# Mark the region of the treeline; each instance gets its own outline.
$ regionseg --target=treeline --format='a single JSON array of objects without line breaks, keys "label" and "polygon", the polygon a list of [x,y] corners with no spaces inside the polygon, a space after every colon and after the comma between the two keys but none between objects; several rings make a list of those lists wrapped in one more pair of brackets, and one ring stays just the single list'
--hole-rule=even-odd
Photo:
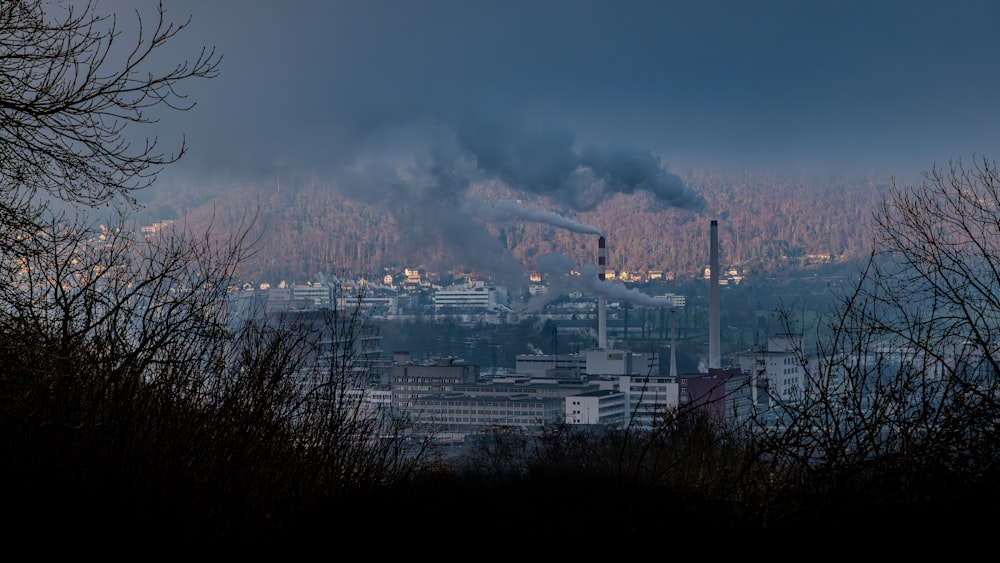
[{"label": "treeline", "polygon": [[[708,265],[709,219],[720,219],[720,258],[723,265],[739,264],[749,276],[770,276],[807,269],[840,269],[864,259],[870,252],[874,233],[870,218],[891,185],[883,178],[779,173],[774,171],[692,169],[685,172],[684,182],[707,201],[703,213],[658,204],[650,193],[616,194],[594,210],[576,213],[544,199],[528,198],[525,203],[597,227],[608,239],[608,265],[616,270],[632,272],[657,271],[681,280],[699,277]],[[393,205],[389,202],[361,202],[342,195],[335,185],[313,177],[290,177],[283,182],[281,191],[257,185],[172,185],[147,206],[146,220],[183,217],[214,221],[215,228],[224,228],[249,208],[259,212],[260,250],[243,265],[247,278],[260,281],[305,280],[337,273],[381,277],[387,269],[417,268],[440,273],[475,270],[456,253],[456,236],[438,228],[435,208]],[[580,265],[596,263],[596,237],[538,223],[516,221],[502,224],[476,223],[489,237],[500,242],[527,272],[535,269],[537,256],[550,253],[564,254]],[[486,198],[525,197],[502,187],[477,187],[476,195]]]}]

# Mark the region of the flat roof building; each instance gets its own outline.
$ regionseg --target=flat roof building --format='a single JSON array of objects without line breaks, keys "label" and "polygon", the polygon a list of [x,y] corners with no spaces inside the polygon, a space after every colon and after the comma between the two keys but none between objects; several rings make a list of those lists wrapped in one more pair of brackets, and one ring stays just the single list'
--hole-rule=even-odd
[{"label": "flat roof building", "polygon": [[598,425],[612,427],[622,427],[625,423],[627,407],[625,394],[619,391],[611,390],[597,390],[569,396],[565,400],[566,422],[570,424]]},{"label": "flat roof building", "polygon": [[449,310],[468,311],[472,310],[485,311],[495,311],[506,301],[496,287],[487,287],[483,281],[477,281],[468,284],[452,286],[436,290],[433,296],[434,309],[439,312]]}]

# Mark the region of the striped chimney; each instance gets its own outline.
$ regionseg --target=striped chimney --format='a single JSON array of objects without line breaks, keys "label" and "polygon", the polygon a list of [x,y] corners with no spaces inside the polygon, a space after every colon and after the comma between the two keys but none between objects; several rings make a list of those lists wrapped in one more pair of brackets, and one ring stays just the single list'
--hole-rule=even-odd
[{"label": "striped chimney", "polygon": [[606,263],[606,241],[604,236],[600,236],[598,243],[598,278],[601,282],[605,280]]},{"label": "striped chimney", "polygon": [[[602,293],[599,297],[598,308],[598,347],[602,350],[606,349],[607,338],[606,329],[606,298]],[[599,247],[598,254],[598,278],[600,282],[605,282],[606,262],[606,245],[605,236],[601,235],[598,242]]]}]

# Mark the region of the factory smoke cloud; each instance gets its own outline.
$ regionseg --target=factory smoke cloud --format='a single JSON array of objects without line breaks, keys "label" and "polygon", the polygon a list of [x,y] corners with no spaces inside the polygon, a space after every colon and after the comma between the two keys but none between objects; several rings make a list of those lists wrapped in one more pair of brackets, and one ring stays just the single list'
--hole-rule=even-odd
[{"label": "factory smoke cloud", "polygon": [[638,306],[659,307],[669,307],[673,305],[672,301],[648,295],[634,288],[629,288],[622,284],[608,282],[599,279],[597,265],[592,264],[584,265],[577,270],[572,260],[564,255],[554,253],[539,256],[536,260],[536,271],[545,276],[549,284],[549,291],[547,295],[540,295],[533,298],[525,308],[529,311],[537,311],[556,296],[578,291],[586,295],[601,297]]},{"label": "factory smoke cloud", "polygon": [[550,198],[577,211],[589,211],[615,193],[631,194],[637,191],[649,191],[660,204],[695,210],[702,210],[706,202],[700,196],[686,187],[680,177],[666,169],[658,157],[647,151],[621,146],[604,147],[590,146],[577,150],[573,134],[563,130],[520,127],[513,121],[504,122],[474,120],[460,124],[455,131],[457,144],[475,159],[477,169],[483,174],[497,178],[513,188]]},{"label": "factory smoke cloud", "polygon": [[348,166],[342,168],[337,181],[338,189],[347,196],[370,203],[408,201],[441,201],[465,193],[472,184],[498,182],[514,191],[550,200],[557,206],[579,212],[590,211],[615,194],[650,193],[658,204],[698,211],[704,209],[705,201],[649,151],[620,146],[576,148],[574,136],[565,130],[520,127],[511,120],[504,122],[465,119],[448,121],[424,120],[389,128]]},{"label": "factory smoke cloud", "polygon": [[548,201],[553,207],[579,212],[590,211],[617,193],[650,192],[655,204],[698,210],[703,208],[704,200],[685,186],[679,177],[666,169],[652,153],[620,147],[576,149],[574,137],[565,130],[520,127],[515,120],[450,119],[421,121],[385,131],[373,149],[342,170],[336,185],[344,195],[367,203],[388,205],[412,237],[438,237],[447,241],[459,266],[472,267],[516,292],[527,287],[527,274],[501,242],[490,236],[482,222],[505,223],[520,221],[540,223],[582,234],[602,234],[599,228],[552,211],[536,208],[520,200],[503,199],[492,202],[470,192],[470,187],[490,184]]},{"label": "factory smoke cloud", "polygon": [[622,284],[612,283],[598,279],[598,269],[596,265],[584,265],[580,270],[579,279],[579,286],[583,291],[592,295],[603,296],[611,300],[615,300],[639,306],[661,307],[673,305],[671,301],[654,297],[633,288],[629,288]]},{"label": "factory smoke cloud", "polygon": [[524,221],[544,224],[582,234],[593,234],[600,235],[601,231],[596,227],[561,215],[557,213],[536,208],[511,200],[499,200],[491,204],[480,198],[470,197],[467,201],[467,209],[473,214],[485,220],[492,222],[499,222]]}]

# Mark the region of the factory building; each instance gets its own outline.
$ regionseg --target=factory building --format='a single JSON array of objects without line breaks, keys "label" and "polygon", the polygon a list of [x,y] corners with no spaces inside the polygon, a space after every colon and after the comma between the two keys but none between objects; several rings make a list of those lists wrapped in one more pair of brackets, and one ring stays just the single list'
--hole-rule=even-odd
[{"label": "factory building", "polygon": [[799,401],[807,385],[806,376],[808,372],[805,362],[815,361],[803,352],[801,335],[778,334],[769,336],[766,349],[741,353],[735,357],[740,375],[727,380],[726,413],[730,422],[741,423],[754,419],[766,423],[774,423],[780,415],[780,405]]},{"label": "factory building", "polygon": [[458,362],[453,358],[438,358],[435,363],[414,364],[401,355],[389,370],[393,399],[393,408],[410,416],[421,428],[438,437],[456,440],[490,427],[509,427],[525,433],[537,433],[547,426],[561,421],[565,413],[565,397],[586,390],[595,389],[578,377],[562,380],[551,377],[540,380],[521,374],[481,381],[479,366]]},{"label": "factory building", "polygon": [[[533,433],[560,420],[572,424],[629,427],[640,429],[653,429],[682,404],[682,391],[672,356],[670,374],[661,374],[659,355],[653,352],[642,353],[619,349],[607,342],[607,288],[602,285],[607,275],[606,238],[600,235],[598,243],[597,296],[597,347],[579,354],[517,355],[515,374],[481,381],[478,366],[471,366],[444,359],[433,365],[416,366],[410,362],[398,363],[390,369],[394,408],[404,410],[422,423],[454,436],[476,432],[487,426],[511,426]],[[502,306],[502,297],[481,281],[436,291],[434,298],[434,310],[487,310]],[[710,359],[712,371],[722,371],[719,341],[718,296],[716,287],[711,290]],[[692,402],[688,392],[708,386],[716,394],[725,388],[697,378],[685,378],[684,402]],[[711,221],[711,261],[716,272],[718,259],[717,222]],[[683,297],[671,295],[662,297],[673,308],[684,307]]]},{"label": "factory building", "polygon": [[620,427],[624,426],[627,414],[627,404],[625,394],[614,390],[595,390],[566,397],[565,401],[566,423],[577,425],[595,425],[611,427]]},{"label": "factory building", "polygon": [[564,411],[562,399],[543,398],[524,394],[515,394],[503,396],[455,395],[425,396],[413,403],[411,414],[421,427],[430,429],[436,437],[457,440],[489,428],[505,428],[524,433],[535,433],[560,421]]},{"label": "factory building", "polygon": [[709,368],[707,373],[697,373],[679,374],[678,379],[681,406],[687,408],[696,408],[705,410],[712,419],[718,422],[726,421],[726,386],[731,378],[738,378],[742,373],[739,368],[733,368],[719,369]]},{"label": "factory building", "polygon": [[479,377],[479,366],[455,362],[453,358],[440,358],[434,363],[415,364],[411,362],[397,363],[389,368],[389,379],[391,384],[393,408],[399,411],[412,413],[420,410],[418,401],[426,397],[454,395],[456,386],[477,384]]},{"label": "factory building", "polygon": [[515,356],[515,373],[524,374],[535,377],[544,377],[553,373],[563,377],[567,375],[574,374],[579,377],[586,373],[587,363],[587,357],[579,354],[555,354],[551,355],[535,354],[524,354]]},{"label": "factory building", "polygon": [[470,283],[452,286],[436,290],[433,296],[433,304],[436,312],[453,311],[494,311],[507,305],[506,295],[496,288],[488,286],[482,281],[476,281]]}]

